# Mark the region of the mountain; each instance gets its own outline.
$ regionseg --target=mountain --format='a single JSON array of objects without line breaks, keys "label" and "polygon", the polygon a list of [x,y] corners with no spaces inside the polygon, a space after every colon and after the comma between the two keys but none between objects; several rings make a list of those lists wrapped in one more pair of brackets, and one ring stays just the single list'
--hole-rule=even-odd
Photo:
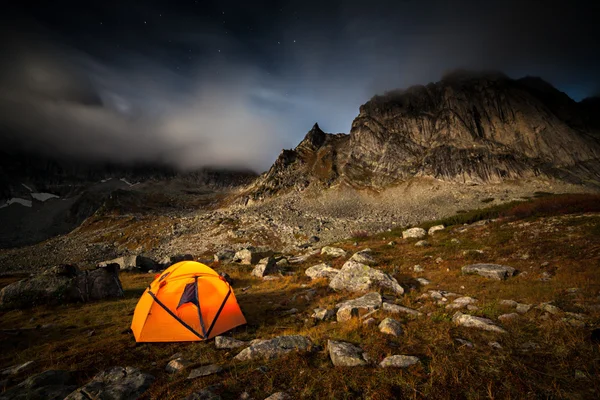
[{"label": "mountain", "polygon": [[392,91],[374,97],[360,107],[359,115],[355,118],[349,135],[324,133],[316,123],[300,144],[294,150],[284,150],[270,169],[253,185],[251,197],[259,198],[294,188],[301,190],[311,185],[326,187],[341,183],[357,187],[380,188],[416,177],[430,177],[445,181],[469,184],[486,184],[525,178],[553,178],[576,184],[600,185],[600,129],[597,99],[589,99],[578,103],[540,78],[528,77],[514,80],[500,73],[475,73],[458,71],[447,75],[439,82]]}]

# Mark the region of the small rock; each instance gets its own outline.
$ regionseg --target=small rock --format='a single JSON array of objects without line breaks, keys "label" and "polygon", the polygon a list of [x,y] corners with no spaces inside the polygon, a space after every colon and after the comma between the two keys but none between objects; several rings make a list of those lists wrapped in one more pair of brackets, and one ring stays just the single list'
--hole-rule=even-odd
[{"label": "small rock", "polygon": [[334,366],[349,367],[367,365],[367,362],[364,357],[362,349],[350,343],[338,341],[328,340],[327,347],[332,362]]},{"label": "small rock", "polygon": [[321,249],[321,254],[323,255],[327,255],[333,257],[345,257],[347,252],[340,248],[326,246]]},{"label": "small rock", "polygon": [[516,311],[521,314],[527,313],[532,307],[532,305],[522,303],[518,303],[516,306]]},{"label": "small rock", "polygon": [[273,359],[278,358],[292,351],[304,352],[309,351],[313,344],[309,337],[298,335],[291,335],[289,336],[281,336],[268,340],[262,340],[255,342],[235,356],[235,360],[244,361],[258,359]]},{"label": "small rock", "polygon": [[503,348],[500,343],[499,343],[496,341],[490,341],[492,342],[488,342],[488,346],[489,346],[495,349],[499,350]]},{"label": "small rock", "polygon": [[440,257],[436,258],[435,262],[438,264],[442,263],[443,261],[444,260]]},{"label": "small rock", "polygon": [[413,365],[419,363],[419,358],[414,356],[398,355],[394,355],[385,358],[379,365],[383,368],[387,368],[391,367],[396,368],[406,368]]},{"label": "small rock", "polygon": [[370,317],[370,318],[365,319],[362,323],[363,325],[368,326],[373,325],[377,322],[375,318]]},{"label": "small rock", "polygon": [[506,333],[506,331],[496,325],[490,320],[485,318],[477,317],[466,314],[460,312],[456,312],[452,319],[454,323],[461,326],[478,328],[479,329],[501,333]]},{"label": "small rock", "polygon": [[416,310],[406,307],[394,304],[389,304],[391,303],[384,302],[382,305],[382,309],[387,312],[398,314],[400,313],[404,314],[408,314],[414,316],[420,316],[423,314],[422,313]]},{"label": "small rock", "polygon": [[429,242],[425,240],[420,240],[415,243],[416,248],[417,247],[427,247],[431,246]]},{"label": "small rock", "polygon": [[336,315],[334,310],[330,310],[322,308],[317,308],[313,310],[314,312],[311,317],[318,320],[322,321],[326,320],[333,319]]},{"label": "small rock", "polygon": [[395,336],[400,336],[403,332],[401,324],[397,321],[391,318],[385,318],[378,326],[381,333],[388,334]]},{"label": "small rock", "polygon": [[425,286],[430,284],[431,282],[425,278],[419,277],[415,279],[417,280],[417,281],[421,286]]},{"label": "small rock", "polygon": [[538,309],[553,315],[559,314],[561,311],[559,308],[549,303],[542,303],[536,307]]},{"label": "small rock", "polygon": [[503,280],[514,275],[516,270],[511,267],[495,264],[473,264],[462,267],[462,271],[463,275],[472,274],[477,274],[489,278],[499,280]]},{"label": "small rock", "polygon": [[433,235],[435,232],[440,231],[445,229],[444,225],[436,225],[429,228],[428,233],[429,235]]},{"label": "small rock", "polygon": [[517,301],[511,300],[500,300],[498,304],[503,306],[514,307],[518,307],[516,306],[520,303],[515,302]]},{"label": "small rock", "polygon": [[479,255],[484,254],[484,252],[483,250],[475,249],[470,249],[468,250],[464,250],[462,253],[463,256],[475,255],[475,254]]},{"label": "small rock", "polygon": [[472,304],[468,304],[466,307],[468,311],[475,311],[479,309],[480,308]]},{"label": "small rock", "polygon": [[458,239],[454,238],[449,241],[454,244],[459,244],[462,242]]},{"label": "small rock", "polygon": [[338,274],[340,270],[331,267],[324,263],[323,264],[319,264],[306,269],[305,274],[309,277],[314,280],[323,278],[332,279]]},{"label": "small rock", "polygon": [[274,258],[272,257],[267,257],[260,260],[253,270],[251,275],[256,277],[263,278],[268,275],[272,275],[279,272]]},{"label": "small rock", "polygon": [[175,373],[180,371],[186,368],[190,365],[193,364],[191,361],[186,360],[182,358],[177,358],[175,359],[170,361],[167,365],[165,369],[167,372],[171,373]]},{"label": "small rock", "polygon": [[445,309],[457,309],[462,308],[475,303],[477,302],[477,300],[473,298],[466,296],[462,296],[464,297],[459,297],[455,299],[452,303],[447,305]]},{"label": "small rock", "polygon": [[503,314],[499,316],[498,315],[498,320],[502,322],[506,322],[513,321],[519,318],[519,314],[515,313],[509,313],[507,314]]},{"label": "small rock", "polygon": [[354,254],[350,259],[351,260],[357,262],[355,263],[359,263],[367,265],[374,265],[377,263],[375,259],[371,256],[370,251],[371,250],[363,250]]},{"label": "small rock", "polygon": [[419,265],[415,265],[414,267],[413,265],[413,271],[416,272],[421,273],[419,272],[424,272],[424,268],[423,267]]},{"label": "small rock", "polygon": [[340,322],[348,321],[353,317],[360,317],[368,313],[381,307],[382,303],[382,299],[380,294],[376,292],[371,292],[359,298],[340,303],[335,306],[338,308],[337,315],[337,321]]},{"label": "small rock", "polygon": [[189,375],[187,379],[194,379],[219,373],[220,372],[224,369],[220,366],[215,364],[211,364],[211,365],[204,366],[191,370]]},{"label": "small rock", "polygon": [[459,338],[454,339],[462,345],[467,347],[472,348],[474,347],[474,344],[471,342],[467,340]]},{"label": "small rock", "polygon": [[30,368],[35,364],[35,361],[27,361],[27,362],[17,365],[12,366],[5,369],[0,372],[0,375],[5,376],[17,375],[18,374],[25,371]]},{"label": "small rock", "polygon": [[427,234],[425,230],[421,228],[415,227],[416,228],[411,228],[402,232],[403,239],[412,238],[420,239],[424,238]]},{"label": "small rock", "polygon": [[397,243],[394,241],[390,241],[389,243],[388,241],[388,246],[395,246]]},{"label": "small rock", "polygon": [[265,400],[287,400],[291,399],[291,396],[284,392],[277,392],[264,399]]},{"label": "small rock", "polygon": [[232,349],[242,347],[248,345],[246,342],[233,338],[226,336],[216,336],[215,339],[215,347],[218,349]]}]

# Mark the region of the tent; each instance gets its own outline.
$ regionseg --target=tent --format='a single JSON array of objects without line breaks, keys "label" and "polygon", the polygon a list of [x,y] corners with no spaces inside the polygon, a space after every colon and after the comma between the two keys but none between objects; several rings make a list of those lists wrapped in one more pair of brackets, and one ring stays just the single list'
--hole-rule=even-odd
[{"label": "tent", "polygon": [[163,342],[207,340],[246,322],[230,285],[226,280],[206,265],[192,261],[183,261],[173,265],[158,275],[145,291],[135,308],[131,328],[137,342]]}]

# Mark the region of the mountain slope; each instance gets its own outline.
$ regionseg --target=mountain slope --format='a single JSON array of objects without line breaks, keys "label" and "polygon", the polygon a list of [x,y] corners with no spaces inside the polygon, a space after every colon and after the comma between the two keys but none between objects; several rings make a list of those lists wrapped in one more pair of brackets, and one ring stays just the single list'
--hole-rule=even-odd
[{"label": "mountain slope", "polygon": [[539,177],[551,177],[577,184],[597,184],[600,176],[600,130],[595,117],[593,103],[589,101],[578,103],[539,78],[528,77],[514,80],[497,73],[478,74],[457,72],[443,78],[440,82],[393,91],[374,97],[360,108],[360,112],[353,122],[350,135],[326,134],[316,124],[296,149],[283,151],[273,166],[254,186],[254,198],[294,187],[301,189],[312,183],[327,186],[341,182],[362,187],[381,187],[416,177],[431,177],[447,181],[474,184],[498,183],[506,180]]}]

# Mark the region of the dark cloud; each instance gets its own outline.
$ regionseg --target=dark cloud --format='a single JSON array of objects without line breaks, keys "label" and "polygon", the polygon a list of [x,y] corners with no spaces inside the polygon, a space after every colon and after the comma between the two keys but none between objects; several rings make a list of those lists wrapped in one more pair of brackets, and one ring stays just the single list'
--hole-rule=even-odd
[{"label": "dark cloud", "polygon": [[0,67],[0,126],[4,134],[48,151],[112,160],[162,160],[185,168],[209,165],[251,167],[261,171],[271,163],[282,147],[292,147],[316,120],[327,131],[347,132],[359,106],[376,93],[440,79],[444,72],[457,68],[500,70],[513,77],[538,74],[577,100],[596,93],[600,84],[600,45],[596,39],[600,3],[579,1],[447,1],[232,2],[137,2],[126,0],[117,3],[45,2],[21,2],[6,9]]}]

